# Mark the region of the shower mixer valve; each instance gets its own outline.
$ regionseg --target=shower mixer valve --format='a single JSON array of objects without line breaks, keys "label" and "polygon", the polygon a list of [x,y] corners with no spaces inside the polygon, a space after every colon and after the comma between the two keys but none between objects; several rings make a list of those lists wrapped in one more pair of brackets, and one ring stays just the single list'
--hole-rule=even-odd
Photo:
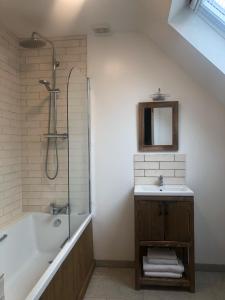
[{"label": "shower mixer valve", "polygon": [[64,205],[56,205],[55,203],[51,203],[50,206],[50,214],[52,215],[67,214],[68,214],[68,208],[69,208],[68,204]]}]

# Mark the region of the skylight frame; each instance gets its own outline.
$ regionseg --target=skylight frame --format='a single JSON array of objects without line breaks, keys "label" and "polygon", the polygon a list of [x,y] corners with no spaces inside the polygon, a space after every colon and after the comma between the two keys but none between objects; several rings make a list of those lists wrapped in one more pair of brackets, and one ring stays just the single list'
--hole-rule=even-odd
[{"label": "skylight frame", "polygon": [[212,27],[224,38],[225,38],[225,9],[221,9],[223,10],[223,13],[220,12],[217,8],[213,6],[205,0],[200,0],[197,7],[197,14],[201,17]]}]

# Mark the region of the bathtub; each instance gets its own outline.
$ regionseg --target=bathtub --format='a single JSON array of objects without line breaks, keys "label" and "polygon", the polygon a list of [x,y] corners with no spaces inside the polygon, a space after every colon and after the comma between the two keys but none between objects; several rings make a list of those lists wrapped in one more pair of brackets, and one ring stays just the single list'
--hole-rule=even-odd
[{"label": "bathtub", "polygon": [[64,215],[51,216],[50,214],[40,213],[29,213],[24,215],[20,219],[4,228],[0,229],[0,237],[7,233],[7,238],[0,242],[0,275],[4,272],[5,290],[5,300],[37,300],[46,288],[57,271],[91,220],[91,215],[70,215],[75,233],[70,239],[66,241],[69,235],[68,216]]}]

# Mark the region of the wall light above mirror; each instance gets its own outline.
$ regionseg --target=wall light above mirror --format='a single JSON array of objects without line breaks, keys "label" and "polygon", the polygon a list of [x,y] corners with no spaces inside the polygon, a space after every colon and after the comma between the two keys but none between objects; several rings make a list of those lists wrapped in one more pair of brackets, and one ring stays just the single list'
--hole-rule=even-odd
[{"label": "wall light above mirror", "polygon": [[143,152],[152,151],[174,151],[178,150],[178,101],[164,101],[162,102],[149,102],[139,103],[139,151]]}]

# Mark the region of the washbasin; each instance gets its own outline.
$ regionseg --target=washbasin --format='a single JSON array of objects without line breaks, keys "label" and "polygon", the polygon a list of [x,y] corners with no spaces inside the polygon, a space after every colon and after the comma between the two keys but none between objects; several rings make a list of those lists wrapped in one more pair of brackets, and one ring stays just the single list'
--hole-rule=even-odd
[{"label": "washbasin", "polygon": [[163,196],[193,196],[194,194],[194,192],[189,188],[185,185],[166,185],[162,186],[152,185],[135,185],[134,191],[134,195],[139,196]]}]

